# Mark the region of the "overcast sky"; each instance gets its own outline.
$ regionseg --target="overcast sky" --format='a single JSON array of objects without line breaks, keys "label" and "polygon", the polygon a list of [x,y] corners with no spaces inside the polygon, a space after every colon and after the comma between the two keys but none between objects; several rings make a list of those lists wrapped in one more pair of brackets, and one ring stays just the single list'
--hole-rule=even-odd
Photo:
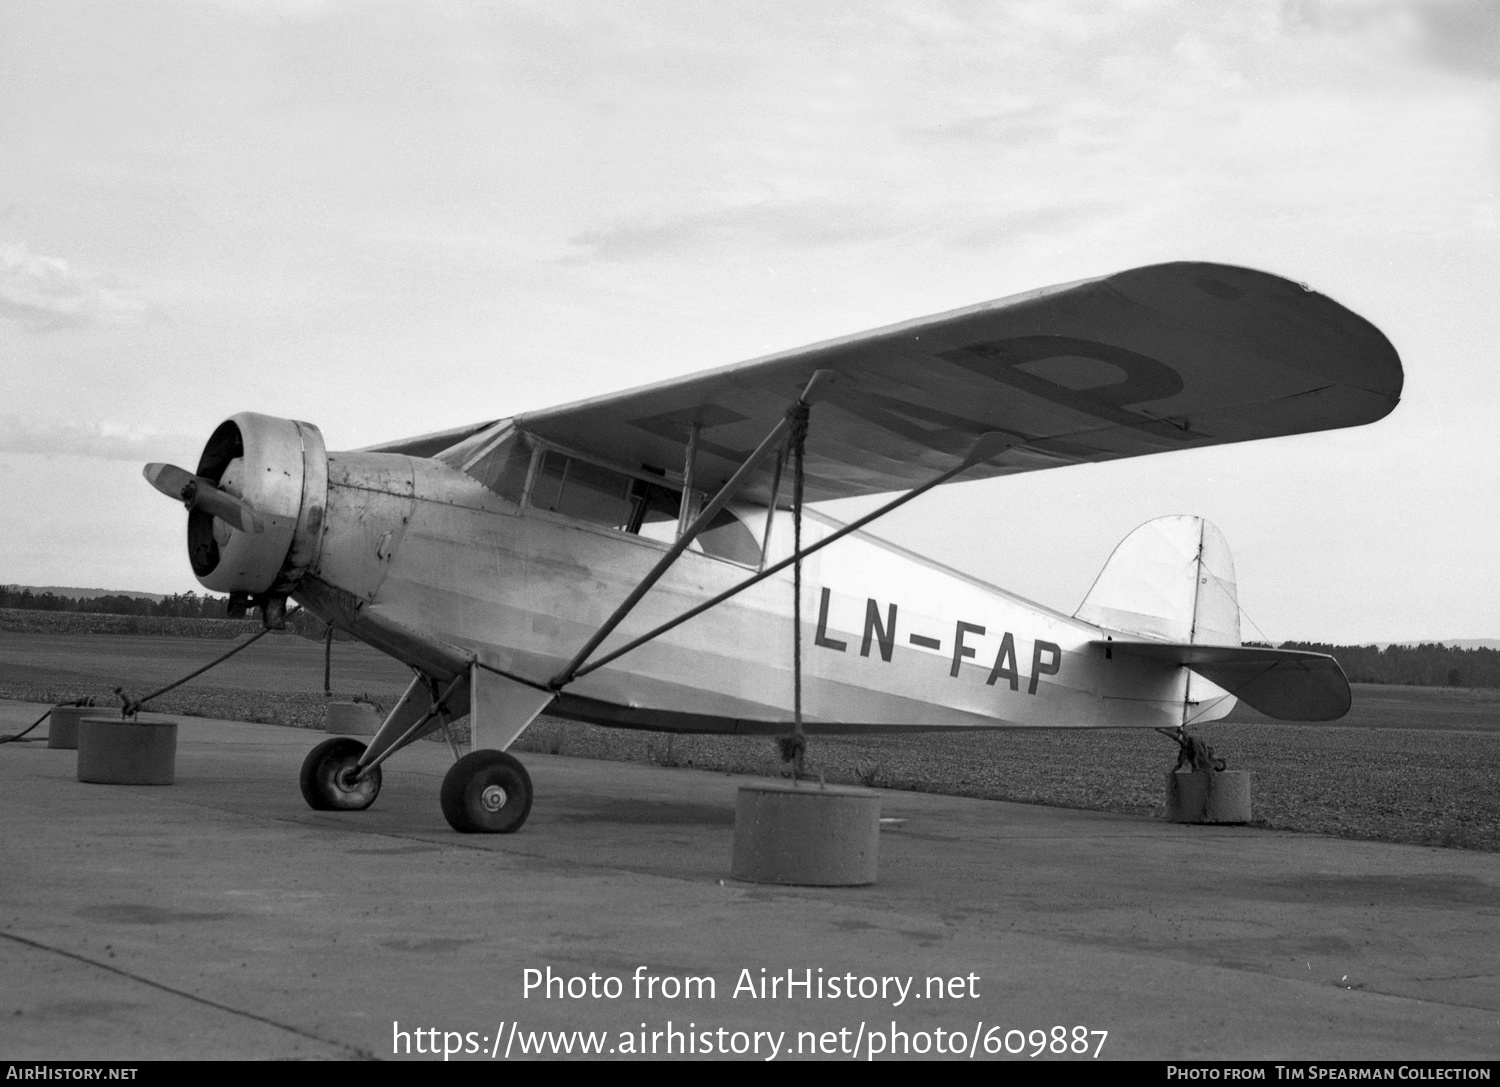
[{"label": "overcast sky", "polygon": [[316,422],[334,450],[509,415],[1038,287],[1164,260],[1199,259],[1244,264],[1304,281],[1371,320],[1394,341],[1407,369],[1404,401],[1386,421],[1357,430],[1080,467],[940,489],[890,519],[883,534],[1056,608],[1073,611],[1119,538],[1154,515],[1200,512],[1224,530],[1236,557],[1247,636],[1353,641],[1500,636],[1500,366],[1500,185],[1497,158],[1500,5],[1488,0],[1280,0],[963,3],[603,3],[39,2],[0,2],[0,581],[166,591],[194,588],[183,541],[184,514],[139,477],[147,459],[194,464],[204,438],[226,415],[248,409]]}]

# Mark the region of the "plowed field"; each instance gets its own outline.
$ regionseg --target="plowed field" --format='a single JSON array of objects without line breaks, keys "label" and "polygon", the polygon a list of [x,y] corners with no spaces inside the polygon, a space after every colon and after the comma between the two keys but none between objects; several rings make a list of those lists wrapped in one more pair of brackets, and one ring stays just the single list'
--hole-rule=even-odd
[{"label": "plowed field", "polygon": [[[1334,725],[1278,723],[1243,709],[1201,731],[1233,768],[1253,771],[1256,823],[1267,826],[1357,838],[1500,851],[1500,691],[1357,685],[1351,714]],[[1158,815],[1176,746],[1150,731],[1007,731],[865,737],[813,737],[808,754],[809,770],[835,781],[1146,815]],[[233,644],[220,639],[111,635],[0,632],[0,698],[45,702],[89,696],[108,703],[119,685],[135,698],[206,663]],[[151,704],[153,711],[321,728],[324,720],[323,646],[281,633],[262,640],[232,660]],[[517,749],[774,775],[783,772],[772,741],[766,738],[687,736],[623,732],[543,718],[522,737]],[[360,644],[335,643],[332,674],[335,697],[363,695],[390,706],[411,677],[406,668]]]}]

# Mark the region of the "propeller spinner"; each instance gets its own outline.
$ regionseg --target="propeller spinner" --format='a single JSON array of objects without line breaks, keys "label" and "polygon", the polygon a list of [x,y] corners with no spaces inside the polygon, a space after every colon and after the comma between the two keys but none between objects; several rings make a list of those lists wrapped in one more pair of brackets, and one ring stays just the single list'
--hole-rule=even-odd
[{"label": "propeller spinner", "polygon": [[264,532],[264,524],[249,504],[227,491],[220,489],[211,479],[190,473],[174,464],[152,463],[145,466],[143,474],[149,483],[163,494],[182,501],[190,512],[200,510],[247,534],[260,534]]}]

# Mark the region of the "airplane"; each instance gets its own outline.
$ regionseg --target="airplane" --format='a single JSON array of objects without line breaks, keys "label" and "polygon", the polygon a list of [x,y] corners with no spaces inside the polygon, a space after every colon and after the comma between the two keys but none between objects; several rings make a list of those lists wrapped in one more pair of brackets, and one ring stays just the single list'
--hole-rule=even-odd
[{"label": "airplane", "polygon": [[[314,810],[365,810],[377,799],[384,761],[420,737],[441,729],[455,752],[438,799],[457,832],[516,832],[528,818],[533,791],[527,770],[507,749],[540,714],[626,729],[773,735],[799,771],[807,734],[939,729],[1151,727],[1176,729],[1224,717],[1239,700],[1278,719],[1334,720],[1348,710],[1351,690],[1336,660],[1314,653],[1241,645],[1234,565],[1222,533],[1199,517],[1170,516],[1145,523],[1120,544],[1073,616],[1028,601],[862,531],[872,521],[940,484],[1373,423],[1398,404],[1404,373],[1394,346],[1369,322],[1303,284],[1239,266],[1184,262],[1149,266],[1026,293],[628,391],[346,452],[328,452],[316,425],[254,413],[234,414],[210,435],[195,471],[148,464],[146,479],[187,507],[188,560],[204,588],[229,594],[232,615],[258,608],[267,627],[283,624],[289,598],[335,627],[407,664],[416,676],[367,745],[345,736],[315,746],[300,771],[303,797]],[[875,511],[844,525],[807,505],[833,499],[895,494]],[[462,754],[449,726],[468,716],[471,750]]]}]

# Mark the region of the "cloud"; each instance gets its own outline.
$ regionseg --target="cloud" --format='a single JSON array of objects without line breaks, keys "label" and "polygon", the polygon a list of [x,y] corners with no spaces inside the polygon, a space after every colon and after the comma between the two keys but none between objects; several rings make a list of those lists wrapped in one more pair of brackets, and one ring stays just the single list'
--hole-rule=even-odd
[{"label": "cloud", "polygon": [[195,451],[201,446],[201,440],[181,435],[160,433],[153,428],[112,421],[92,422],[35,420],[13,415],[0,415],[0,452],[40,455],[68,455],[107,460],[145,463],[151,460],[169,459],[190,460],[196,465]]},{"label": "cloud", "polygon": [[1323,33],[1349,35],[1378,50],[1415,56],[1435,67],[1461,75],[1493,80],[1500,79],[1500,7],[1491,0],[1287,0],[1284,14],[1288,25],[1306,27]]},{"label": "cloud", "polygon": [[[633,208],[610,192],[598,218],[570,232],[567,264],[853,249],[902,238],[973,252],[1045,235],[1054,244],[1114,230],[1133,238],[1232,214],[1272,221],[1287,215],[1375,217],[1388,228],[1449,229],[1453,199],[1431,199],[1439,188],[1474,204],[1461,179],[1428,176],[1469,140],[1480,110],[1454,101],[1459,90],[1422,72],[1464,35],[1438,33],[1450,24],[1478,27],[1486,17],[1468,0],[1259,0],[1206,14],[1188,4],[1137,2],[967,8],[960,19],[918,4],[908,24],[810,25],[809,33],[831,58],[827,65],[786,65],[748,31],[742,49],[763,62],[741,85],[729,79],[702,110],[724,120],[715,129],[680,105],[673,132],[691,133],[638,159],[665,164],[644,184],[619,192],[649,194]],[[850,48],[832,48],[840,32]]]},{"label": "cloud", "polygon": [[914,141],[940,143],[946,142],[961,143],[976,141],[991,144],[1001,142],[1012,144],[1054,140],[1060,135],[1061,125],[1056,112],[1028,105],[1011,110],[991,113],[981,116],[951,118],[928,124],[911,125],[903,133]]},{"label": "cloud", "polygon": [[863,207],[826,200],[771,200],[682,215],[645,218],[576,234],[568,240],[586,252],[567,258],[571,263],[581,259],[626,260],[745,246],[814,246],[870,242],[895,235],[910,227],[906,213],[884,213],[868,204]]},{"label": "cloud", "polygon": [[37,255],[21,244],[0,244],[0,316],[37,331],[46,331],[122,322],[135,318],[146,310],[144,303],[105,278],[78,269],[62,258]]},{"label": "cloud", "polygon": [[1477,75],[1487,79],[1500,79],[1500,7],[1491,0],[1450,0],[1450,2],[1425,5],[1415,10],[1425,29],[1425,53],[1437,64],[1464,74]]},{"label": "cloud", "polygon": [[984,249],[1011,243],[1025,236],[1042,236],[1054,238],[1098,227],[1109,220],[1127,217],[1132,209],[1126,200],[1081,198],[1053,203],[1038,202],[1035,206],[1003,208],[977,212],[963,221],[947,227],[942,231],[943,238],[952,246]]}]

